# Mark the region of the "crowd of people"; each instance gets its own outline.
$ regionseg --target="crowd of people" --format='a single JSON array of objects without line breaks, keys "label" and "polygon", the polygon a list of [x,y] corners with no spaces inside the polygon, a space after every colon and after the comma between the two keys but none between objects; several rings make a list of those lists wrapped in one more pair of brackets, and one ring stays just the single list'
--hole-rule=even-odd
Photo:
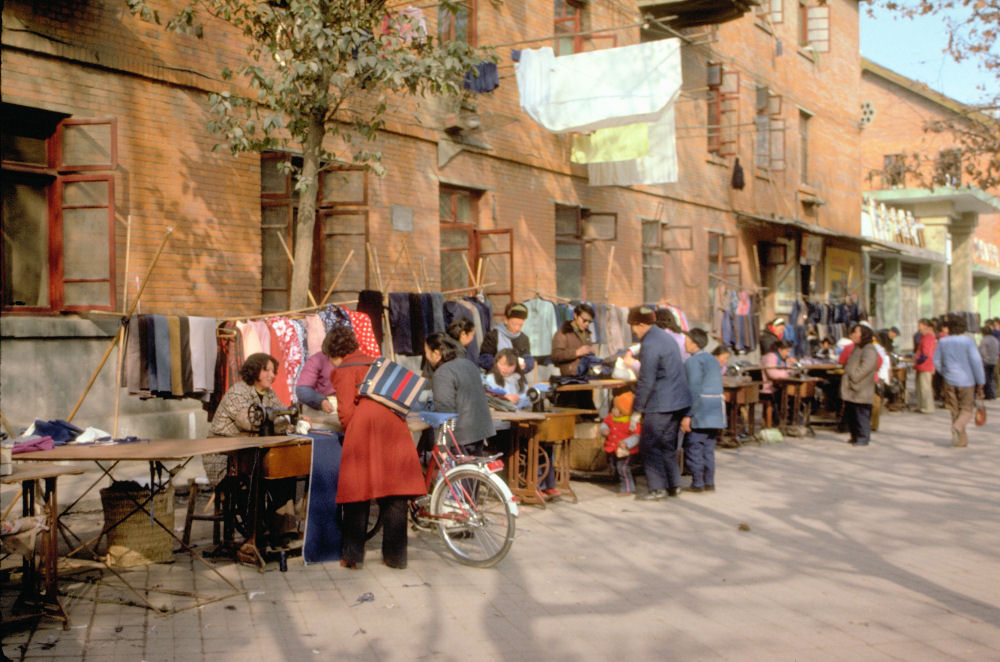
[{"label": "crowd of people", "polygon": [[[685,467],[691,475],[690,493],[715,490],[715,445],[727,422],[722,379],[733,350],[721,345],[708,353],[709,333],[697,327],[682,331],[671,311],[643,305],[630,308],[627,322],[638,343],[638,354],[628,350],[621,359],[638,376],[633,386],[616,393],[599,427],[609,468],[618,481],[620,495],[656,502],[681,493],[681,473],[676,459],[679,446],[683,446]],[[304,406],[329,414],[335,410],[330,396],[336,395],[336,413],[345,432],[336,502],[342,506],[342,566],[357,569],[364,561],[365,529],[372,500],[380,506],[384,529],[382,551],[384,564],[398,569],[406,566],[406,502],[425,491],[421,462],[406,422],[383,404],[360,396],[360,385],[374,359],[361,351],[349,326],[330,329],[319,353],[309,357],[295,391]],[[510,447],[510,426],[492,421],[489,404],[515,409],[530,406],[527,376],[536,365],[528,337],[520,331],[529,313],[527,306],[513,301],[505,307],[503,318],[476,349],[471,321],[460,318],[425,339],[424,362],[434,409],[458,414],[454,436],[468,455],[506,452]],[[967,333],[965,318],[953,315],[936,320],[922,319],[914,343],[913,367],[916,373],[918,412],[933,413],[936,401],[943,401],[951,413],[953,445],[967,445],[966,427],[972,417],[974,398],[996,398],[996,369],[1000,344],[1000,319],[989,320],[982,329],[979,348]],[[842,340],[817,339],[812,349],[814,359],[839,362],[844,368],[838,393],[851,444],[865,447],[871,442],[873,406],[896,358],[897,328],[876,331],[861,321]],[[265,354],[250,355],[241,371],[242,381],[226,392],[212,425],[212,433],[229,436],[250,433],[253,426],[246,416],[248,405],[283,406],[270,387],[278,361]],[[551,364],[562,376],[578,377],[599,360],[590,330],[596,314],[591,305],[580,302],[552,338]],[[764,425],[774,426],[775,382],[791,373],[793,357],[783,318],[774,318],[760,334]],[[557,392],[556,405],[595,410],[591,390]],[[640,456],[649,490],[637,496],[631,460]],[[547,499],[559,497],[552,469],[539,477],[540,489]]]}]

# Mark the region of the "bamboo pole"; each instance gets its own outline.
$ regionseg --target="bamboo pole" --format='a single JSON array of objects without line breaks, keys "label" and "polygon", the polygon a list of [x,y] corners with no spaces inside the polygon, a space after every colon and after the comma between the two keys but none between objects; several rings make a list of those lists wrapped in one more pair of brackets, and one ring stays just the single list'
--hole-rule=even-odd
[{"label": "bamboo pole", "polygon": [[341,277],[354,254],[354,250],[352,248],[349,253],[325,294],[319,305],[321,306],[325,304]]},{"label": "bamboo pole", "polygon": [[17,436],[9,422],[3,414],[4,413],[0,412],[0,420],[9,437],[13,438]]},{"label": "bamboo pole", "polygon": [[[137,292],[136,297],[126,313],[125,318],[130,318],[139,302],[153,270],[164,248],[166,243],[174,229],[171,225],[167,230],[150,264]],[[109,345],[79,399],[65,420],[71,422],[99,375],[112,351],[119,342],[119,336],[117,335]]]},{"label": "bamboo pole", "polygon": [[[115,381],[114,413],[113,418],[112,439],[118,438],[118,427],[120,404],[121,376],[126,328],[122,323],[119,329],[119,338],[117,352],[117,363]],[[126,309],[128,302],[128,279],[130,256],[131,226],[131,214],[128,214],[126,224],[126,247],[122,299],[122,307]]]},{"label": "bamboo pole", "polygon": [[[288,260],[294,269],[295,261],[293,255],[279,230],[274,230],[286,254]],[[317,306],[317,303],[311,291],[307,287],[307,295],[310,302],[313,306]]]},{"label": "bamboo pole", "polygon": [[[293,316],[306,314],[324,307],[323,305],[319,305],[298,309],[264,313],[256,315],[247,315],[224,317],[218,317],[217,320],[222,321],[234,321],[258,319],[263,319],[278,316]],[[340,306],[344,306],[355,303],[356,299],[343,301],[331,302],[327,305]]]},{"label": "bamboo pole", "polygon": [[[11,500],[7,506],[3,509],[2,515],[0,515],[0,519],[6,520],[14,506],[23,494],[23,488],[20,488],[15,496]],[[55,535],[54,531],[51,535]]]},{"label": "bamboo pole", "polygon": [[478,282],[473,271],[469,262],[465,254],[463,252],[462,258],[471,282],[474,287],[470,289],[474,289],[478,286]]}]

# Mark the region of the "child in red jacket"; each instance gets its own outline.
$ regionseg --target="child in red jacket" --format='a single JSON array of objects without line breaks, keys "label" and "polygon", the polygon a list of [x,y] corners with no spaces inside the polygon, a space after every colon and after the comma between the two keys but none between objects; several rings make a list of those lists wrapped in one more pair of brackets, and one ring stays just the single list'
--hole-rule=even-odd
[{"label": "child in red jacket", "polygon": [[631,456],[638,452],[638,442],[641,425],[633,431],[628,430],[634,397],[631,392],[625,392],[613,398],[613,405],[610,413],[602,422],[599,430],[605,441],[604,446],[610,470],[621,478],[619,496],[627,496],[634,494],[635,486],[630,465]]}]

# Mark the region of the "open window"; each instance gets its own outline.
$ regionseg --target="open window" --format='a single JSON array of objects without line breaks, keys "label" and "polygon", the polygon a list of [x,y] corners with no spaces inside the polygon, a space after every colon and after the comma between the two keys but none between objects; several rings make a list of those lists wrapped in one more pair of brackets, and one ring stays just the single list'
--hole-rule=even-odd
[{"label": "open window", "polygon": [[709,63],[707,71],[708,94],[707,113],[708,137],[708,152],[721,157],[734,156],[738,153],[739,141],[739,121],[740,75],[738,71],[727,70],[721,64]]},{"label": "open window", "polygon": [[477,0],[465,0],[453,11],[443,4],[438,4],[438,34],[440,42],[459,41],[464,42],[471,46],[476,46],[476,28]]},{"label": "open window", "polygon": [[825,2],[814,4],[805,0],[799,0],[799,46],[805,48],[809,48],[817,52],[824,53],[829,52],[830,46],[830,28],[829,5]]},{"label": "open window", "polygon": [[46,313],[85,310],[114,310],[116,305],[114,232],[115,192],[113,171],[117,166],[116,125],[115,119],[73,119],[61,114],[10,104],[2,104],[3,137],[2,156],[2,189],[0,275],[3,311]]},{"label": "open window", "polygon": [[782,97],[773,93],[766,87],[761,86],[756,88],[756,113],[755,117],[756,131],[756,164],[758,168],[777,171],[783,170],[785,166],[785,121],[782,115]]}]

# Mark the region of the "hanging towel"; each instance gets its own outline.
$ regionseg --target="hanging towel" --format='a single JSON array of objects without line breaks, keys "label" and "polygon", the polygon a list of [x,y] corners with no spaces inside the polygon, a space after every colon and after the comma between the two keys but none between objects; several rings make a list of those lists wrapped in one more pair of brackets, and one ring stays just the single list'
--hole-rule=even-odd
[{"label": "hanging towel", "polygon": [[670,105],[656,121],[649,124],[648,133],[648,154],[641,158],[630,160],[588,164],[589,185],[594,186],[618,186],[643,185],[676,182],[678,178],[678,166],[675,133],[674,106]]},{"label": "hanging towel", "polygon": [[499,85],[500,81],[497,64],[489,61],[485,61],[477,64],[474,68],[469,70],[465,75],[462,88],[478,93],[487,93],[496,89]]},{"label": "hanging towel", "polygon": [[189,317],[192,373],[192,387],[194,393],[207,393],[212,391],[214,386],[214,377],[218,344],[216,338],[216,319],[205,317]]},{"label": "hanging towel", "polygon": [[175,396],[182,397],[184,394],[183,386],[181,341],[180,318],[177,316],[167,316],[167,322],[169,335],[170,349],[170,393]]},{"label": "hanging towel", "polygon": [[642,122],[654,122],[679,94],[682,80],[679,39],[667,39],[634,45],[574,54],[555,58],[550,47],[522,50],[520,63],[515,64],[521,106],[536,122],[553,133],[572,131],[584,132]]},{"label": "hanging towel", "polygon": [[649,155],[649,123],[637,123],[619,127],[600,129],[588,134],[580,134],[573,137],[571,161],[575,163],[615,162],[641,158]]}]

